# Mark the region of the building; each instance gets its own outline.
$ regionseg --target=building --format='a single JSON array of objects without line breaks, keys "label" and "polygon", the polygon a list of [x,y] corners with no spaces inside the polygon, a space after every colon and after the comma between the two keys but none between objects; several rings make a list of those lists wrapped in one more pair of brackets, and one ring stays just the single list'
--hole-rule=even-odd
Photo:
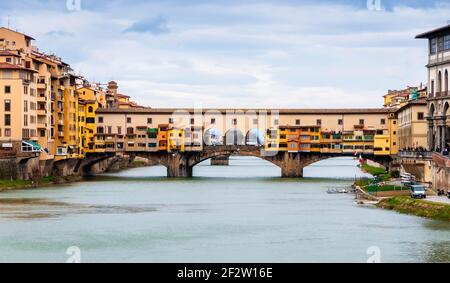
[{"label": "building", "polygon": [[428,140],[429,148],[434,151],[443,151],[444,147],[449,147],[450,141],[450,113],[449,109],[450,103],[449,83],[450,61],[450,24],[416,36],[419,39],[427,39],[429,48],[427,70],[428,68],[428,97],[427,101],[428,107]]},{"label": "building", "polygon": [[450,113],[449,109],[450,103],[449,80],[450,64],[450,24],[418,35],[417,34],[416,39],[428,39],[428,62],[427,66],[428,74],[428,90],[427,105],[428,113],[427,117],[428,123],[428,149],[434,152],[431,157],[432,159],[431,173],[432,177],[433,189],[450,191],[450,159],[448,155],[450,147]]},{"label": "building", "polygon": [[[19,148],[23,141],[38,142],[38,125],[48,130],[50,129],[50,114],[37,108],[38,99],[37,94],[37,76],[38,72],[34,66],[31,58],[33,37],[5,28],[0,28],[0,105],[1,109],[0,122],[0,141],[3,141],[2,147],[9,148]],[[45,114],[47,119],[37,120],[38,113]],[[12,146],[17,143],[20,146]]]},{"label": "building", "polygon": [[426,119],[427,107],[427,103],[426,99],[410,100],[406,105],[397,110],[398,124],[398,131],[399,149],[403,151],[412,150],[424,150],[428,148],[427,139],[427,135],[428,123]]},{"label": "building", "polygon": [[427,88],[421,84],[419,87],[412,87],[408,86],[406,89],[400,90],[389,90],[387,94],[383,96],[384,100],[384,108],[392,108],[397,109],[402,107],[408,103],[412,99],[427,98]]}]

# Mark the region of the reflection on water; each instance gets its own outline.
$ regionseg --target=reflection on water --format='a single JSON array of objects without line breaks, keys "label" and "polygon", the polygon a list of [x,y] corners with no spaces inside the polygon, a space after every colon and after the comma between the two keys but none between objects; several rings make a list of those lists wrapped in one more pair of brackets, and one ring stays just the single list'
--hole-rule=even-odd
[{"label": "reflection on water", "polygon": [[443,262],[450,260],[450,224],[372,208],[364,208],[356,205],[352,195],[330,195],[325,192],[330,188],[348,188],[354,178],[362,175],[353,159],[342,158],[325,161],[305,169],[305,179],[282,179],[278,168],[268,163],[250,158],[232,158],[230,167],[210,167],[206,162],[194,168],[195,177],[191,179],[167,179],[165,168],[158,167],[133,169],[116,174],[107,174],[79,183],[36,190],[14,191],[0,194],[0,262],[65,262],[65,250],[71,246],[81,247],[83,261],[92,262],[317,262],[365,262],[367,248],[374,246],[381,247],[383,262]]}]

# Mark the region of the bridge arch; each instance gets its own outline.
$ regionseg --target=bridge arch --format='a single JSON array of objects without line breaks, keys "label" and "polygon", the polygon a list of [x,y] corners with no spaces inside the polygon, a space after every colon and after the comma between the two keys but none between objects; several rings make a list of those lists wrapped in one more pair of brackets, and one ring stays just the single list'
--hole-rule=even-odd
[{"label": "bridge arch", "polygon": [[266,157],[262,155],[260,150],[258,147],[250,146],[246,146],[244,150],[240,150],[234,146],[226,146],[222,149],[216,150],[207,150],[191,159],[189,163],[189,167],[193,167],[205,161],[213,158],[222,157],[238,156],[247,157],[256,157],[260,159],[265,160],[273,164],[278,167],[282,168],[282,162],[276,158],[272,157]]}]

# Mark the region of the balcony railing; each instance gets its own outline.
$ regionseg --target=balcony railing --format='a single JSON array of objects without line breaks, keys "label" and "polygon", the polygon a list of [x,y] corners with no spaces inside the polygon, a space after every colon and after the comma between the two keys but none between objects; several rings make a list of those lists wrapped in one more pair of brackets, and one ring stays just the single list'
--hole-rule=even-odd
[{"label": "balcony railing", "polygon": [[423,159],[432,159],[433,153],[428,151],[400,151],[398,154],[399,157],[404,158]]}]

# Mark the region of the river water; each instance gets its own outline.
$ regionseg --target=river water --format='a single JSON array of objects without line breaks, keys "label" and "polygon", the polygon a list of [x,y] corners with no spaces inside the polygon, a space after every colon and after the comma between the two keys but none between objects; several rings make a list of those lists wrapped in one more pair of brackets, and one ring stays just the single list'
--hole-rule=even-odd
[{"label": "river water", "polygon": [[358,206],[351,194],[333,195],[327,194],[327,188],[348,188],[355,177],[363,175],[352,158],[339,158],[321,162],[305,169],[305,179],[282,179],[278,168],[257,158],[232,158],[230,167],[212,167],[206,162],[194,168],[195,179],[165,179],[165,169],[160,167],[134,169],[115,174],[99,176],[79,183],[36,189],[0,193],[0,262],[65,262],[70,257],[65,253],[70,246],[80,248],[82,262],[365,262],[374,254],[368,254],[368,249],[378,251],[382,262],[450,262],[450,224],[378,209]]}]

